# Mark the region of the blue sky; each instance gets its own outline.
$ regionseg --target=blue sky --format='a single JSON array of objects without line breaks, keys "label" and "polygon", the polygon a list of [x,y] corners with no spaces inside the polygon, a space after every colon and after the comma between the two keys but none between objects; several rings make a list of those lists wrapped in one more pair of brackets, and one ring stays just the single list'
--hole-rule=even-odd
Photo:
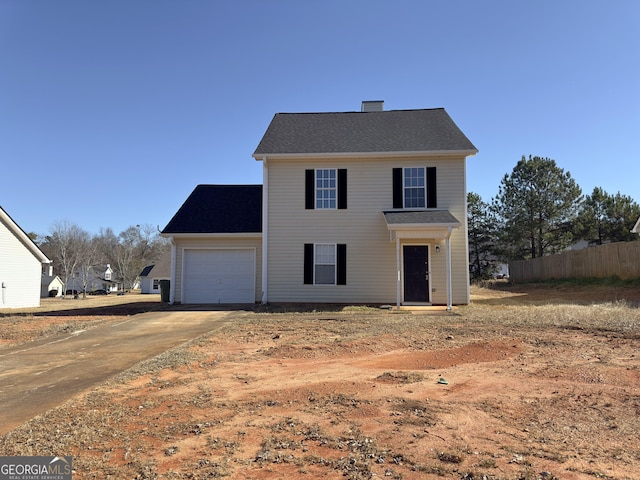
[{"label": "blue sky", "polygon": [[587,195],[597,186],[612,194],[618,191],[640,201],[637,149],[640,137],[640,3],[636,0],[447,1],[417,0],[227,1],[201,0],[0,0],[0,204],[25,231],[47,234],[55,222],[66,220],[92,233],[111,227],[117,234],[132,225],[147,224],[163,228],[197,184],[261,183],[261,166],[251,156],[275,112],[358,111],[362,100],[385,100],[385,109],[444,108],[480,151],[468,160],[468,188],[488,201],[497,194],[500,181],[524,154],[550,157],[573,176]]}]

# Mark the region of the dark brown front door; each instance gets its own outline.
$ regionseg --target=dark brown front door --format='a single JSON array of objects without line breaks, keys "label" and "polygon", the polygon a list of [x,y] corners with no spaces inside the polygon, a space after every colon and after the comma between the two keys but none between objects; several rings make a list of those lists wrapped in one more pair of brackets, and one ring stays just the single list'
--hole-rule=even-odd
[{"label": "dark brown front door", "polygon": [[429,302],[429,279],[428,256],[428,246],[403,246],[404,295],[404,302]]}]

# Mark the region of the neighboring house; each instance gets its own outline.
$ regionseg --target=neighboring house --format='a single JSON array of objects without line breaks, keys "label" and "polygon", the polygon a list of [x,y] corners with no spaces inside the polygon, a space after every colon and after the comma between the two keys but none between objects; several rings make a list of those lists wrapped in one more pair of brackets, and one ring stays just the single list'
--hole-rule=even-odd
[{"label": "neighboring house", "polygon": [[13,308],[36,307],[40,305],[41,280],[44,266],[48,266],[51,262],[29,237],[0,206],[0,308]]},{"label": "neighboring house", "polygon": [[632,233],[636,233],[640,235],[640,217],[631,231]]},{"label": "neighboring house", "polygon": [[[92,267],[87,276],[86,292],[89,293],[94,291],[103,290],[111,293],[118,292],[121,284],[114,280],[113,271],[109,264],[104,265],[99,265]],[[67,282],[66,291],[70,293],[80,292],[84,291],[83,277],[79,271],[73,277],[69,278]]]},{"label": "neighboring house", "polygon": [[163,255],[160,258],[155,264],[145,267],[140,274],[140,285],[141,293],[144,294],[161,293],[160,288],[160,280],[170,280],[171,276],[170,259],[171,261],[171,253],[168,252]]},{"label": "neighboring house", "polygon": [[466,216],[466,157],[478,152],[443,109],[383,111],[381,102],[363,102],[362,112],[276,114],[253,155],[263,166],[263,186],[198,186],[162,232],[172,240],[171,303],[222,303],[256,301],[266,303],[351,303],[407,305],[464,304],[469,302],[468,250]]},{"label": "neighboring house", "polygon": [[47,268],[47,273],[42,275],[41,280],[41,290],[40,294],[41,298],[52,297],[61,297],[64,293],[64,284],[60,277],[53,274],[53,267],[49,265]]}]

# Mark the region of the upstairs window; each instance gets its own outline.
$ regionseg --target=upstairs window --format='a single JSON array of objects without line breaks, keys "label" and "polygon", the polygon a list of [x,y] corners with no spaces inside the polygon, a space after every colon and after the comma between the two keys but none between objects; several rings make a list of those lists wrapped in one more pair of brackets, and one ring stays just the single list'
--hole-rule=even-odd
[{"label": "upstairs window", "polygon": [[437,192],[436,167],[405,167],[405,168],[392,168],[392,178],[393,196],[392,200],[394,209],[410,209],[437,208]]},{"label": "upstairs window", "polygon": [[319,169],[315,171],[316,175],[315,188],[315,209],[336,209],[337,191],[337,186],[336,169]]},{"label": "upstairs window", "polygon": [[425,172],[425,167],[419,167],[415,168],[403,168],[403,188],[404,208],[425,208],[426,187]]},{"label": "upstairs window", "polygon": [[305,171],[305,209],[339,209],[347,209],[347,169],[309,169]]}]

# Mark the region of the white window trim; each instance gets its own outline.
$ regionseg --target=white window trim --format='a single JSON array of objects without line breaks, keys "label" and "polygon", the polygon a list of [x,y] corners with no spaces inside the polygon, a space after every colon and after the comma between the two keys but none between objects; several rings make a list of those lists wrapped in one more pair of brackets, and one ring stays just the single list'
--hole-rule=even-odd
[{"label": "white window trim", "polygon": [[[314,208],[317,210],[336,210],[338,205],[338,168],[317,168],[314,172]],[[334,171],[335,185],[333,188],[320,188],[317,186],[318,178],[318,172],[330,171]],[[334,191],[335,195],[333,200],[334,202],[334,206],[326,207],[322,205],[318,205],[318,190],[325,191]],[[322,201],[326,201],[323,198]]]},{"label": "white window trim", "polygon": [[[337,261],[337,244],[333,243],[314,243],[313,274],[313,278],[314,286],[337,286],[337,272],[338,268]],[[316,276],[316,268],[318,265],[327,266],[331,265],[334,267],[333,272],[333,283],[317,283]],[[333,263],[317,263],[317,252],[318,246],[328,246],[333,247]]]},{"label": "white window trim", "polygon": [[[402,167],[402,178],[403,188],[402,192],[403,208],[411,208],[426,209],[427,201],[427,181],[426,174],[427,170],[426,167]],[[419,189],[420,187],[406,185],[406,177],[405,173],[407,169],[421,169],[423,174],[422,176],[424,185],[422,188],[423,192],[423,198],[424,206],[406,206],[406,193],[407,189]]]}]

